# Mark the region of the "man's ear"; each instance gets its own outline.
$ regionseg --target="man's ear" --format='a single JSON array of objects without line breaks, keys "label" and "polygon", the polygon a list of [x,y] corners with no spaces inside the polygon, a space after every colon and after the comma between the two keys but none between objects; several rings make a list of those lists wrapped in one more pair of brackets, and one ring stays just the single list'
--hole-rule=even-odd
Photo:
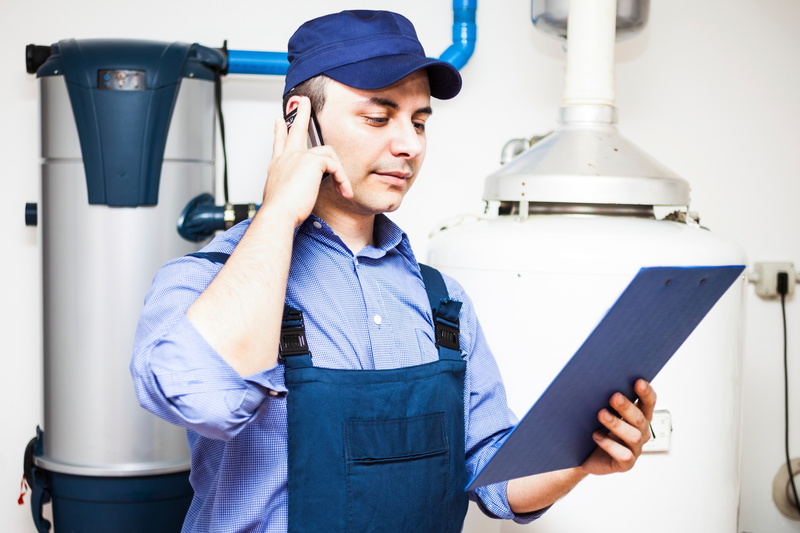
[{"label": "man's ear", "polygon": [[299,96],[293,96],[288,99],[286,103],[286,107],[284,111],[285,115],[287,115],[294,110],[299,106]]}]

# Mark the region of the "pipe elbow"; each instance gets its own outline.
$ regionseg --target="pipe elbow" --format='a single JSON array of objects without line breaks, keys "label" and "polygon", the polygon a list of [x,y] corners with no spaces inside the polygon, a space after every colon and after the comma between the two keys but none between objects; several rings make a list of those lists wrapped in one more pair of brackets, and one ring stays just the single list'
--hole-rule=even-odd
[{"label": "pipe elbow", "polygon": [[474,52],[477,35],[476,15],[477,7],[477,0],[454,0],[453,5],[453,11],[454,21],[452,29],[452,35],[453,43],[443,53],[439,59],[449,63],[460,70],[466,65]]},{"label": "pipe elbow", "polygon": [[449,63],[459,70],[460,70],[466,65],[473,53],[475,48],[474,40],[472,43],[455,43],[448,47],[442,54],[439,59]]}]

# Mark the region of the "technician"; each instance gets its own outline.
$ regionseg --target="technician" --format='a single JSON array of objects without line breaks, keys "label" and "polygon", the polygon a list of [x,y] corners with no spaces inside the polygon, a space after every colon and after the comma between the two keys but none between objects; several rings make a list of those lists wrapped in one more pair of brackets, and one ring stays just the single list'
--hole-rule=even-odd
[{"label": "technician", "polygon": [[[515,420],[507,405],[501,378],[471,302],[458,283],[418,264],[406,234],[384,215],[397,209],[418,175],[426,153],[426,129],[432,113],[430,98],[453,99],[461,89],[460,73],[448,63],[427,58],[411,23],[399,14],[382,11],[347,11],[310,20],[290,38],[283,112],[297,114],[291,129],[279,118],[262,204],[256,215],[215,238],[201,253],[169,261],[156,276],[141,315],[131,367],[140,404],[164,419],[187,428],[194,498],[184,524],[185,532],[253,531],[460,532],[469,498],[490,516],[526,523],[536,518],[588,474],[606,474],[631,469],[648,437],[656,393],[644,380],[636,382],[636,404],[615,393],[609,403],[619,417],[602,408],[597,418],[611,432],[592,434],[599,448],[581,467],[490,485],[466,494],[465,483],[490,457]],[[324,145],[308,148],[306,132],[314,108]],[[610,514],[624,511],[624,502],[609,496]]]}]

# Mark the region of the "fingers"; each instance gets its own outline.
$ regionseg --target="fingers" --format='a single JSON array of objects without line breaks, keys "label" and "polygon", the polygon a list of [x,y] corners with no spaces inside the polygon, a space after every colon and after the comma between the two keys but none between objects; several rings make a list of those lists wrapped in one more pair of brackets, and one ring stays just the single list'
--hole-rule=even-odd
[{"label": "fingers", "polygon": [[296,109],[297,113],[290,128],[285,126],[288,131],[286,143],[294,149],[303,150],[308,148],[308,129],[311,113],[311,104],[308,97],[303,96],[301,97],[296,97],[288,102],[286,112],[291,112]]},{"label": "fingers", "polygon": [[[336,190],[342,197],[353,198],[352,186],[334,149],[330,146],[308,147],[308,128],[311,115],[311,104],[309,98],[296,96],[289,99],[286,108],[287,113],[294,113],[294,118],[290,128],[283,117],[276,120],[272,159],[268,168],[266,181],[263,194],[262,209],[269,209],[274,215],[291,217],[297,226],[310,214],[322,189]],[[326,174],[331,175],[330,179],[322,180]]]},{"label": "fingers", "polygon": [[352,199],[354,194],[352,189],[352,185],[341,165],[338,159],[334,159],[331,164],[329,164],[326,171],[332,178],[336,184],[336,188],[340,195],[348,199]]},{"label": "fingers", "polygon": [[[608,429],[611,435],[621,445],[628,448],[633,453],[638,456],[644,444],[649,440],[650,436],[649,422],[635,406],[633,408],[638,414],[628,412],[628,418],[620,418],[613,415],[606,408],[600,411],[598,418],[602,425]],[[632,407],[633,405],[625,399]]]},{"label": "fingers", "polygon": [[601,471],[592,473],[605,474],[619,472],[624,472],[630,470],[634,465],[638,456],[632,449],[622,443],[612,435],[607,435],[600,431],[595,431],[592,436],[599,449],[595,451],[604,455],[600,462],[605,465]]},{"label": "fingers", "polygon": [[273,158],[279,157],[289,145],[295,149],[301,150],[307,148],[306,134],[311,112],[311,107],[310,100],[306,97],[294,97],[287,104],[286,112],[289,114],[296,109],[296,115],[291,126],[287,125],[285,118],[276,118],[274,129],[273,154]]},{"label": "fingers", "polygon": [[619,416],[614,415],[609,409],[602,409],[598,414],[598,421],[608,430],[608,434],[600,430],[595,431],[592,436],[598,447],[581,467],[588,473],[600,475],[630,470],[642,452],[643,445],[651,438],[650,424],[655,406],[656,393],[647,381],[639,379],[634,385],[634,390],[638,396],[636,403],[632,402],[620,393],[616,393],[608,400],[611,407]]},{"label": "fingers", "polygon": [[649,422],[652,420],[654,410],[657,398],[656,392],[648,382],[642,379],[638,379],[634,386],[634,390],[638,397],[637,405]]},{"label": "fingers", "polygon": [[277,117],[275,121],[273,142],[272,157],[275,158],[279,157],[283,152],[288,134],[287,127],[284,120],[280,117]]},{"label": "fingers", "polygon": [[[598,420],[608,429],[613,437],[607,437],[608,443],[604,438],[602,448],[610,453],[616,453],[611,457],[619,458],[623,463],[631,459],[627,451],[631,454],[634,461],[640,454],[643,446],[651,438],[650,424],[656,400],[656,394],[652,387],[645,380],[639,380],[634,384],[634,389],[638,396],[636,403],[632,402],[620,393],[614,393],[609,402],[611,407],[618,413],[619,417],[615,416],[607,409],[602,409],[598,415]],[[619,449],[624,447],[627,452]]]},{"label": "fingers", "polygon": [[619,423],[624,422],[640,430],[648,429],[651,422],[656,401],[656,393],[646,380],[640,379],[633,386],[638,398],[634,404],[620,393],[615,393],[609,401],[610,406],[620,415],[621,419],[615,417],[611,424],[616,426]]}]

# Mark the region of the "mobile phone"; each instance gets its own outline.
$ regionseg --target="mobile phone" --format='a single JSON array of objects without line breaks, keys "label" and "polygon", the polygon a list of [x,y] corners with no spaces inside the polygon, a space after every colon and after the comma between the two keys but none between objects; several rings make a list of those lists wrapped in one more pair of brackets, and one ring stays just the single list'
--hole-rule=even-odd
[{"label": "mobile phone", "polygon": [[[313,109],[312,109],[308,127],[308,148],[324,145],[320,130]],[[287,127],[291,128],[296,116],[298,110],[296,108],[284,117]]]},{"label": "mobile phone", "polygon": [[[308,126],[308,148],[310,148],[323,145],[322,135],[317,122],[315,114],[312,108]],[[286,114],[284,118],[288,128],[290,129],[296,117],[298,109],[296,108],[287,114]],[[322,181],[330,175],[330,174],[326,172],[322,177]]]}]

